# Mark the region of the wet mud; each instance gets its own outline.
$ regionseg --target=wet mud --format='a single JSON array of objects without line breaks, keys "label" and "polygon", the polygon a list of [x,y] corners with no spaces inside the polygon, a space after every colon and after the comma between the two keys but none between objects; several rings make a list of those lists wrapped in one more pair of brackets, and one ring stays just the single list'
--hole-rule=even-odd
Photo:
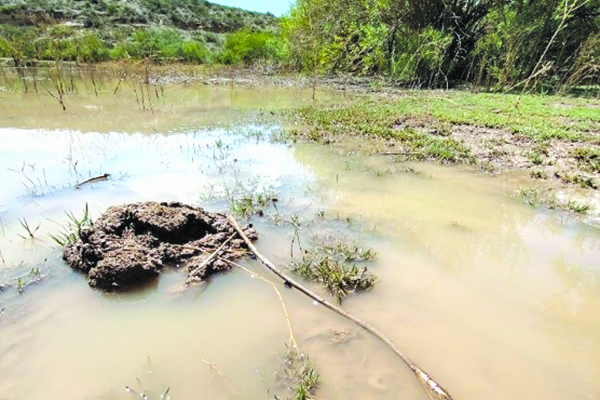
[{"label": "wet mud", "polygon": [[[233,237],[216,258],[204,266],[203,261],[235,233],[224,214],[207,212],[201,208],[174,202],[170,203],[144,202],[110,207],[102,217],[95,221],[92,228],[81,230],[79,241],[65,245],[63,258],[71,267],[87,274],[90,286],[107,291],[120,291],[142,284],[158,277],[165,266],[171,266],[195,271],[194,280],[205,280],[215,273],[231,269],[231,265],[228,261],[247,254],[242,239]],[[257,239],[257,234],[252,226],[247,226],[244,231],[253,240]]]}]

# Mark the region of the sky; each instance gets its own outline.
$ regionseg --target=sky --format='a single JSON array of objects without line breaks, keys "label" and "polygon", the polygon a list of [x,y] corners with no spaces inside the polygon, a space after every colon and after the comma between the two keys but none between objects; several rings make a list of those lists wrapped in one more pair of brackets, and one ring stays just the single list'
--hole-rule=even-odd
[{"label": "sky", "polygon": [[247,10],[263,12],[270,12],[277,16],[281,16],[290,9],[290,6],[293,0],[207,0],[213,3],[242,8]]}]

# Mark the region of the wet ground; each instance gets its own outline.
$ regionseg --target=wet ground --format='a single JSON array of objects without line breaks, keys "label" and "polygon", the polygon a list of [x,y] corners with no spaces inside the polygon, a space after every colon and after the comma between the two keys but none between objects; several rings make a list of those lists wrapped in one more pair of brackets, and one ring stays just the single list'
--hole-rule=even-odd
[{"label": "wet ground", "polygon": [[[259,233],[258,248],[277,265],[289,262],[294,220],[300,221],[302,245],[306,249],[332,235],[374,249],[379,256],[369,269],[380,277],[373,290],[347,298],[342,306],[387,333],[403,351],[438,380],[458,399],[600,399],[600,231],[561,213],[536,211],[514,198],[519,178],[504,176],[490,177],[466,167],[446,167],[424,163],[398,163],[387,157],[350,156],[334,147],[273,141],[283,131],[279,122],[263,118],[273,110],[311,103],[312,91],[286,86],[268,88],[175,84],[149,89],[152,106],[141,107],[128,81],[114,94],[116,81],[98,79],[98,96],[89,81],[76,82],[79,91],[66,97],[67,112],[51,97],[4,82],[0,98],[0,281],[0,399],[134,399],[142,392],[156,400],[168,390],[170,398],[272,399],[289,333],[279,299],[269,286],[238,269],[214,277],[206,284],[176,292],[186,277],[185,271],[165,270],[159,279],[136,291],[110,295],[91,289],[83,275],[70,269],[61,258],[61,250],[48,235],[60,231],[67,220],[66,210],[80,216],[87,204],[95,220],[111,205],[142,201],[177,201],[225,212],[237,197],[262,194],[279,201],[264,208],[264,216],[250,216]],[[410,372],[382,345],[344,320],[282,285],[281,289],[301,351],[311,357],[321,375],[318,399],[427,399]],[[246,258],[243,265],[270,279],[277,280],[255,261]],[[78,182],[110,172],[110,179],[73,189]],[[319,90],[316,101],[335,102],[339,94]]]}]

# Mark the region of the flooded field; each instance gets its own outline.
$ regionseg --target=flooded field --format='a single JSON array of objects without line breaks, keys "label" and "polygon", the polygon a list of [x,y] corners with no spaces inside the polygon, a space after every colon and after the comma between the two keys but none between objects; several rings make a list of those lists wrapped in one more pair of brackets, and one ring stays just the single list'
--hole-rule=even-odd
[{"label": "flooded field", "polygon": [[[178,291],[187,274],[172,267],[147,286],[120,295],[91,290],[82,274],[72,271],[62,259],[61,249],[48,235],[60,232],[67,220],[66,211],[79,216],[87,206],[95,220],[111,205],[144,201],[179,201],[226,213],[239,196],[259,194],[278,201],[266,204],[262,214],[248,217],[259,233],[258,249],[280,266],[301,258],[303,252],[332,237],[375,250],[377,257],[367,268],[379,277],[372,291],[348,296],[341,306],[381,329],[411,358],[445,386],[457,400],[505,400],[520,399],[591,400],[600,398],[600,231],[563,214],[537,211],[513,198],[520,181],[510,176],[490,177],[468,168],[396,162],[390,157],[349,155],[333,146],[279,142],[283,128],[270,111],[311,104],[312,90],[287,86],[204,85],[201,81],[140,86],[124,81],[115,95],[118,80],[76,81],[77,91],[66,96],[64,113],[54,97],[22,86],[6,78],[0,87],[0,286],[0,399],[161,399],[252,399],[295,398],[280,377],[290,332],[278,297],[269,285],[239,269],[213,277],[208,283]],[[301,353],[311,359],[320,374],[317,399],[428,399],[413,375],[388,349],[367,333],[282,284],[280,288]],[[241,264],[266,278],[280,282],[256,261],[247,257]],[[320,89],[316,97],[319,102],[342,102],[342,95]],[[74,189],[79,181],[109,173],[109,179]],[[319,286],[304,282],[324,296],[328,293]],[[141,106],[141,91],[147,91],[145,105]]]}]

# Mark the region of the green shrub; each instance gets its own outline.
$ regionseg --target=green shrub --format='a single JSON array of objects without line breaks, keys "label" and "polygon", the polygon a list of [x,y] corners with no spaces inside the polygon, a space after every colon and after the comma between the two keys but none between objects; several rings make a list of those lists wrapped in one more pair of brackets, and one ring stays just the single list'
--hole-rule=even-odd
[{"label": "green shrub", "polygon": [[283,39],[278,35],[267,32],[252,32],[245,29],[226,35],[223,53],[220,54],[219,59],[223,64],[233,64],[242,63],[249,64],[261,60],[270,60],[277,61],[281,59],[281,54],[283,46]]},{"label": "green shrub", "polygon": [[391,75],[403,83],[418,86],[424,85],[431,86],[439,86],[443,77],[442,66],[447,51],[452,42],[452,38],[450,33],[444,33],[431,28],[427,28],[421,32],[412,32],[404,37],[403,41],[396,41],[396,45],[390,61]]},{"label": "green shrub", "polygon": [[83,62],[92,63],[105,61],[109,59],[109,52],[104,42],[95,34],[90,34],[81,38],[76,41],[77,55]]},{"label": "green shrub", "polygon": [[178,55],[182,60],[193,63],[207,63],[210,57],[210,53],[206,46],[202,43],[197,41],[188,41],[180,44],[178,51]]}]

